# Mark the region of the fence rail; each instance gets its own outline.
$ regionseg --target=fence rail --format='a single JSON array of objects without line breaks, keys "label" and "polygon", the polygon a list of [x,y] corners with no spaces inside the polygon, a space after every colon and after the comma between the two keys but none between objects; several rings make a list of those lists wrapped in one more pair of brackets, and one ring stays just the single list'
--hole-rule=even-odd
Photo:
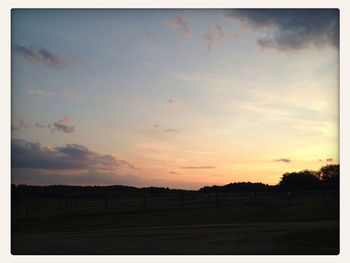
[{"label": "fence rail", "polygon": [[339,198],[339,192],[311,191],[300,191],[296,192],[269,192],[231,193],[227,192],[207,193],[200,192],[185,194],[186,193],[176,194],[150,195],[144,194],[139,196],[127,197],[78,198],[60,199],[41,199],[13,200],[11,204],[11,212],[14,220],[26,220],[38,218],[46,218],[67,215],[85,215],[100,214],[106,215],[118,213],[126,213],[138,211],[145,211],[173,209],[199,209],[207,207],[217,207],[254,205],[258,206],[279,205],[284,206],[310,199],[317,199],[325,203],[335,198]]}]

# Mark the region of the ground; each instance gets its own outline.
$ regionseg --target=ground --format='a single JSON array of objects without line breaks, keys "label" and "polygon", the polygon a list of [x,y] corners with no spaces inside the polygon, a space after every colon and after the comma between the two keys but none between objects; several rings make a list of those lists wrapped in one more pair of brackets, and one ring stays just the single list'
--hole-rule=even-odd
[{"label": "ground", "polygon": [[244,255],[303,254],[307,255],[318,254],[328,254],[335,255],[339,253],[339,221],[320,221],[318,222],[294,222],[272,223],[231,224],[209,225],[193,225],[181,226],[141,227],[88,231],[80,231],[56,233],[28,234],[18,234],[12,236],[12,253],[24,255],[40,254],[59,255],[84,255],[88,254],[109,255],[199,255],[207,254],[212,255],[228,254],[233,255],[237,254]]}]

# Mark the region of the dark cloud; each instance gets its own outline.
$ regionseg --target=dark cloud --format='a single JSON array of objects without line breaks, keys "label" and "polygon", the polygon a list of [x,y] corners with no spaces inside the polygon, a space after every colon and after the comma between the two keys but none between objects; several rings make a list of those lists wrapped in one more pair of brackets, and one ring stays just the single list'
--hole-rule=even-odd
[{"label": "dark cloud", "polygon": [[16,54],[20,55],[27,59],[29,62],[34,63],[40,64],[53,68],[58,69],[62,69],[68,67],[68,64],[66,60],[61,56],[57,54],[53,53],[46,48],[42,47],[38,49],[33,48],[29,48],[19,45],[14,45],[12,48],[13,53]]},{"label": "dark cloud", "polygon": [[217,167],[211,166],[191,166],[187,167],[180,167],[180,169],[214,169]]},{"label": "dark cloud", "polygon": [[170,100],[169,98],[168,103],[174,103],[175,101],[171,99]]},{"label": "dark cloud", "polygon": [[327,158],[326,162],[327,161],[328,162],[332,162],[335,161],[331,158]]},{"label": "dark cloud", "polygon": [[184,32],[187,36],[190,36],[192,33],[191,27],[190,27],[184,17],[178,17],[175,21],[171,21],[169,20],[165,21],[165,24],[169,25],[176,28],[182,28]]},{"label": "dark cloud", "polygon": [[314,46],[318,47],[328,45],[339,48],[339,9],[234,9],[224,11],[223,16],[230,19],[240,22],[245,28],[249,28],[261,31],[265,35],[258,38],[256,43],[262,48],[272,48],[281,51],[289,51],[312,47]]},{"label": "dark cloud", "polygon": [[59,147],[51,148],[47,146],[43,146],[38,142],[36,143],[24,140],[16,139],[11,140],[11,164],[12,168],[26,168],[47,169],[60,170],[64,169],[71,170],[77,169],[84,170],[98,170],[102,171],[107,170],[113,170],[122,165],[127,165],[131,168],[133,166],[124,160],[119,160],[114,156],[109,154],[105,155],[101,155],[91,151],[86,146],[75,144],[68,144],[63,147]]},{"label": "dark cloud", "polygon": [[289,159],[283,158],[278,159],[274,160],[277,162],[283,162],[288,163],[292,161]]},{"label": "dark cloud", "polygon": [[74,126],[67,125],[71,123],[73,119],[71,115],[67,115],[65,118],[57,122],[53,123],[53,125],[49,124],[48,127],[50,129],[51,133],[58,132],[68,133],[69,134],[74,132],[75,130]]}]

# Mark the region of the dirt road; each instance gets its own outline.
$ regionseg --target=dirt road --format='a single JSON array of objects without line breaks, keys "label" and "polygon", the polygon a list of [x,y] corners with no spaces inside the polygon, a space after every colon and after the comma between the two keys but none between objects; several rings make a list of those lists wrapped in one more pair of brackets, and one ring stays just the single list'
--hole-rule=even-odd
[{"label": "dirt road", "polygon": [[96,231],[32,234],[12,235],[12,253],[16,255],[132,255],[202,255],[206,254],[217,255],[223,254],[230,255],[262,255],[285,254],[289,255],[298,254],[339,254],[339,221],[326,221],[324,222],[299,222],[277,223],[245,224],[201,225],[160,227],[146,227],[115,229]]}]

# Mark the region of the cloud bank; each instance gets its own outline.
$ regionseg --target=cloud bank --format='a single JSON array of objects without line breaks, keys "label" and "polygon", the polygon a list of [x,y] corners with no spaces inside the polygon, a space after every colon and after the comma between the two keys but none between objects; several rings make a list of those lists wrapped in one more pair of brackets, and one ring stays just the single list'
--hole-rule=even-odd
[{"label": "cloud bank", "polygon": [[49,146],[43,146],[38,142],[34,143],[29,141],[18,139],[13,139],[11,142],[11,164],[12,168],[34,168],[39,169],[66,170],[92,170],[103,171],[107,170],[112,171],[122,165],[126,165],[130,168],[134,167],[126,161],[117,159],[114,155],[109,154],[103,155],[90,151],[86,146],[75,144],[68,144],[63,147],[50,148]]},{"label": "cloud bank", "polygon": [[256,39],[258,45],[263,49],[269,48],[278,50],[284,52],[298,50],[313,47],[319,47],[328,45],[339,49],[339,9],[234,9],[232,10],[224,10],[223,17],[239,22],[246,29],[260,30],[264,35]]}]

